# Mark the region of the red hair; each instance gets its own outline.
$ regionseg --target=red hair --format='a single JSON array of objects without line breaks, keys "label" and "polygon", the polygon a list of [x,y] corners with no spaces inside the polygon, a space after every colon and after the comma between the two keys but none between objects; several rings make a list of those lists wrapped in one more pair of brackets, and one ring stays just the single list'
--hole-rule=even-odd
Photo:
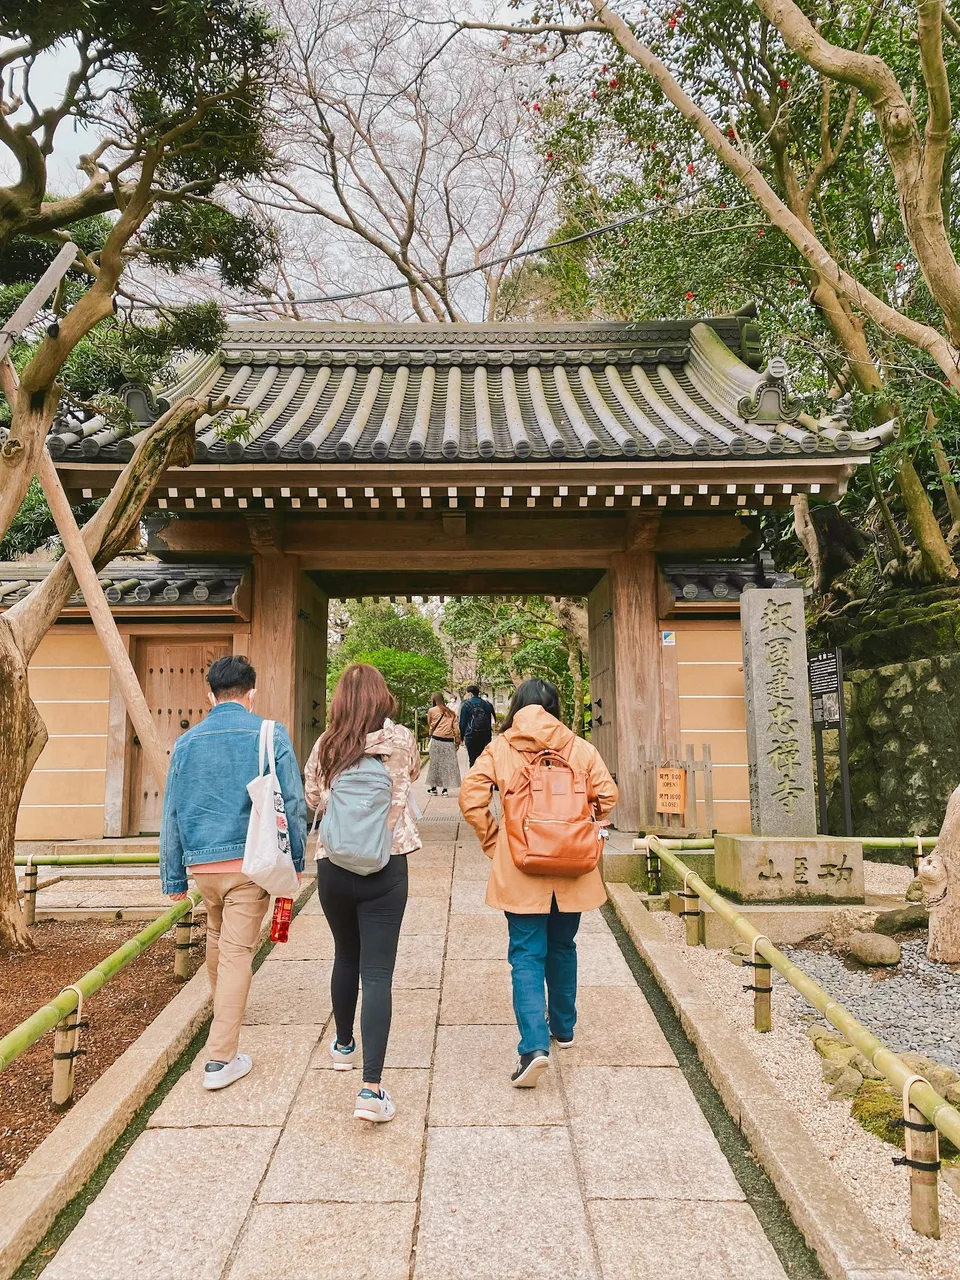
[{"label": "red hair", "polygon": [[341,676],[330,705],[328,725],[320,740],[319,771],[328,785],[339,773],[357,764],[364,755],[367,735],[382,728],[386,719],[396,717],[397,704],[380,671],[368,664],[353,664],[346,669]]}]

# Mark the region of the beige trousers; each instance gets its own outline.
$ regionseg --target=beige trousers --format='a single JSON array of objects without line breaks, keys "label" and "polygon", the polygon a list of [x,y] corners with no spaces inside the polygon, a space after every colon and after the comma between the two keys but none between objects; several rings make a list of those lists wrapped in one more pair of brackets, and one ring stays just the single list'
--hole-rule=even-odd
[{"label": "beige trousers", "polygon": [[256,950],[263,919],[270,901],[269,894],[241,873],[197,874],[195,881],[201,893],[207,914],[206,963],[214,1000],[214,1016],[207,1044],[207,1060],[228,1062],[236,1055],[252,977],[252,959]]}]

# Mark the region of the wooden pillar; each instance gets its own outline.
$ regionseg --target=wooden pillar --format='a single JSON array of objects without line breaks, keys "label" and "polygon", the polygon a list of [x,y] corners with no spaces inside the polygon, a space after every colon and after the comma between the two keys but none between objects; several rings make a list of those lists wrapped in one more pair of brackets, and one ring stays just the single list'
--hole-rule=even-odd
[{"label": "wooden pillar", "polygon": [[292,734],[295,725],[297,676],[296,657],[296,637],[300,568],[297,558],[279,553],[254,555],[253,574],[253,600],[249,657],[257,672],[257,694],[254,709],[257,714],[281,722]]},{"label": "wooden pillar", "polygon": [[621,796],[613,819],[620,830],[635,830],[654,819],[653,813],[648,813],[643,791],[641,761],[643,748],[659,759],[662,748],[662,686],[658,602],[658,572],[651,544],[656,525],[649,533],[641,528],[631,547],[612,556],[609,569],[616,677],[616,730],[617,780]]},{"label": "wooden pillar", "polygon": [[316,739],[322,731],[325,724],[328,610],[328,598],[312,581],[306,573],[302,573],[299,580],[296,641],[296,668],[297,682],[295,694],[296,718],[291,730],[295,749],[301,762],[305,761]]}]

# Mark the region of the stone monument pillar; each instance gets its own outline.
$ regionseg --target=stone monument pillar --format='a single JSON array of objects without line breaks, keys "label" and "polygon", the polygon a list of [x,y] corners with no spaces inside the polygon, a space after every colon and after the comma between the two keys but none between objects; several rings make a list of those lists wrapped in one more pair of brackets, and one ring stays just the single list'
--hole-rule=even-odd
[{"label": "stone monument pillar", "polygon": [[742,593],[741,604],[751,821],[752,834],[763,836],[815,837],[817,828],[803,595],[800,589],[755,589]]}]

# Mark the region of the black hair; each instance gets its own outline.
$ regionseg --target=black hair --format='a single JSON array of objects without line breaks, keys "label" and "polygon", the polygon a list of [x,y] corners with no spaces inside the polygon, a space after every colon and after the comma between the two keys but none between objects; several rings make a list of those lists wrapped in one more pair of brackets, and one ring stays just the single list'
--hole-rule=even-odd
[{"label": "black hair", "polygon": [[512,698],[505,717],[501,724],[501,732],[508,730],[512,725],[516,713],[525,706],[536,705],[542,706],[550,715],[560,719],[560,696],[557,687],[550,682],[540,679],[528,679],[518,686]]},{"label": "black hair", "polygon": [[256,671],[247,658],[242,655],[228,655],[215,660],[207,670],[206,678],[212,692],[218,701],[225,695],[242,695],[256,686]]},{"label": "black hair", "polygon": [[466,692],[473,696],[478,697],[480,693],[480,689],[478,685],[473,684],[466,687]]}]

